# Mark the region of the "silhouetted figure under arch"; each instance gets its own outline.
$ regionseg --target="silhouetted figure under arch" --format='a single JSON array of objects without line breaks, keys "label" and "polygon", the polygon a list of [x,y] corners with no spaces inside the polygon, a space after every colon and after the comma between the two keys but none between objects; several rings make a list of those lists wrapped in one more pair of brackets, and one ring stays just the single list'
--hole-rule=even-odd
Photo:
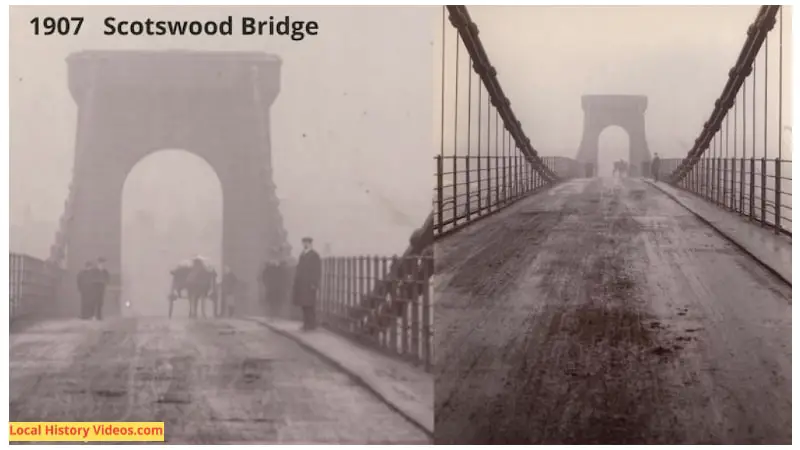
[{"label": "silhouetted figure under arch", "polygon": [[591,163],[585,163],[585,177],[590,178],[594,177],[594,165]]}]

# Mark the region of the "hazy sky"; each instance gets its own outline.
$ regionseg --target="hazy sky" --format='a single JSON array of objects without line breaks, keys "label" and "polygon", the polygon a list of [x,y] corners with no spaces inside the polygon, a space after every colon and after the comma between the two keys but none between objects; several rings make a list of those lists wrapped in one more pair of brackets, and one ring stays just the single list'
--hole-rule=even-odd
[{"label": "hazy sky", "polygon": [[[76,108],[67,89],[65,56],[84,49],[150,49],[259,50],[279,55],[283,60],[281,92],[271,110],[274,175],[285,225],[296,252],[301,235],[316,236],[319,248],[329,243],[334,254],[391,253],[403,251],[409,234],[429,212],[434,169],[431,156],[439,150],[442,58],[441,51],[442,8],[114,7],[28,7],[14,7],[11,14],[11,218],[18,223],[27,206],[36,219],[55,223],[62,211],[72,167],[75,136]],[[484,45],[523,127],[541,154],[574,157],[582,132],[581,94],[636,94],[649,96],[646,124],[650,149],[666,157],[682,157],[694,141],[720,92],[759,7],[469,7]],[[125,193],[125,212],[148,207],[162,224],[177,214],[208,217],[219,214],[221,194],[209,166],[178,151],[151,155],[132,171]],[[108,15],[129,19],[218,19],[248,15],[262,19],[289,14],[296,20],[317,20],[320,34],[296,43],[285,37],[103,37],[101,20]],[[31,36],[30,17],[78,14],[87,18],[80,37]],[[451,148],[455,29],[446,21],[445,135]],[[777,116],[778,25],[770,35],[770,121]],[[600,137],[601,156],[617,158],[627,145],[627,135],[619,129],[609,128]],[[788,8],[784,25],[784,98],[790,98],[791,29]],[[464,129],[467,60],[461,50],[461,133]],[[783,106],[783,124],[791,124],[791,106],[787,100]],[[769,156],[777,153],[770,143]],[[762,95],[756,105],[762,110]]]},{"label": "hazy sky", "polygon": [[[533,144],[544,155],[576,156],[584,122],[580,96],[587,94],[631,94],[649,96],[649,105],[646,112],[646,129],[650,150],[666,157],[683,157],[707,120],[746,38],[746,30],[757,14],[758,6],[724,7],[668,6],[645,7],[472,7],[468,9],[480,32],[480,37],[515,113]],[[445,105],[445,153],[452,152],[455,93],[455,32],[448,20],[445,27]],[[769,115],[776,128],[770,138],[777,141],[779,24],[769,36]],[[786,8],[783,32],[784,74],[783,124],[791,125],[790,103],[791,93],[791,12]],[[459,57],[459,142],[466,142],[467,67],[469,63],[462,47]],[[608,128],[600,137],[601,157],[618,148],[628,146],[626,133],[618,128]],[[759,112],[763,110],[763,61],[759,58],[758,103]],[[438,66],[442,67],[441,40],[437,39]],[[441,111],[438,102],[435,107],[436,115]],[[441,97],[440,80],[436,95]]]},{"label": "hazy sky", "polygon": [[[271,110],[274,175],[283,218],[296,253],[301,235],[313,235],[321,248],[327,242],[335,254],[390,254],[404,251],[410,233],[422,223],[430,208],[432,180],[429,169],[432,156],[432,47],[438,8],[122,7],[14,7],[11,12],[11,215],[13,223],[29,207],[36,219],[56,222],[62,211],[72,170],[77,110],[67,88],[66,57],[73,52],[89,49],[168,49],[262,51],[278,55],[283,59],[281,91]],[[284,36],[174,37],[103,37],[102,19],[110,14],[120,19],[221,19],[233,14],[235,22],[246,15],[262,19],[289,15],[295,20],[316,20],[320,33],[297,43]],[[124,209],[149,205],[163,217],[177,202],[197,216],[218,214],[218,199],[211,199],[206,211],[203,202],[190,203],[175,185],[190,183],[206,196],[221,195],[212,171],[199,168],[189,157],[164,156],[158,152],[134,168],[126,188]],[[86,17],[80,36],[32,36],[30,20],[34,16],[71,16]]]}]

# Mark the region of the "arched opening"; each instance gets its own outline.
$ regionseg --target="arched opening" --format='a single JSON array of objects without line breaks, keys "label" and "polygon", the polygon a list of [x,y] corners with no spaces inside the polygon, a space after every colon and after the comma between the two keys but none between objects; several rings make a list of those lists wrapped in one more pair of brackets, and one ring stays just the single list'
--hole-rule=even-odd
[{"label": "arched opening", "polygon": [[[123,314],[131,316],[166,316],[168,311],[167,299],[171,283],[170,271],[181,261],[197,254],[207,257],[219,272],[222,261],[222,189],[220,180],[211,166],[202,158],[183,150],[162,150],[145,157],[135,165],[126,178],[123,188],[122,199],[121,265]],[[175,304],[174,317],[188,317],[188,302],[179,300]]]},{"label": "arched opening", "polygon": [[600,134],[598,138],[598,159],[597,176],[604,177],[609,177],[613,175],[614,163],[616,161],[623,160],[630,163],[630,137],[626,130],[620,126],[612,125],[604,129]]}]

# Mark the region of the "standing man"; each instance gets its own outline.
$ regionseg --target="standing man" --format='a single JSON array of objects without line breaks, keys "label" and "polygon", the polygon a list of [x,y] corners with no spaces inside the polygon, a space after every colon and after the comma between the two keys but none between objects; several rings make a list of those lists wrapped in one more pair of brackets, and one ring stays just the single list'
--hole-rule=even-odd
[{"label": "standing man", "polygon": [[302,239],[303,250],[298,260],[293,288],[293,300],[294,304],[300,306],[303,312],[303,331],[309,331],[316,328],[316,319],[315,310],[317,293],[321,278],[321,260],[317,252],[313,250],[312,246],[313,240],[309,236]]},{"label": "standing man", "polygon": [[281,264],[280,247],[272,247],[271,254],[264,267],[261,278],[264,289],[264,297],[263,299],[265,310],[268,316],[273,317],[279,316],[279,312],[284,301],[282,297],[282,285],[284,282]]},{"label": "standing man", "polygon": [[594,166],[592,163],[588,162],[584,164],[585,170],[585,176],[586,178],[590,178],[594,177]]},{"label": "standing man", "polygon": [[660,171],[659,173],[660,165],[660,158],[658,154],[659,153],[655,153],[654,157],[651,163],[651,175],[653,179],[657,182],[659,181]]},{"label": "standing man", "polygon": [[94,261],[87,261],[84,268],[77,274],[77,282],[79,293],[81,298],[80,319],[90,319],[92,315],[93,300],[91,296],[90,287],[90,278],[95,266]]},{"label": "standing man", "polygon": [[102,320],[102,311],[104,300],[105,290],[110,278],[109,273],[105,267],[105,259],[101,257],[98,258],[96,266],[89,273],[89,284],[91,311],[92,314],[96,320]]},{"label": "standing man", "polygon": [[223,316],[232,317],[235,309],[235,297],[238,284],[238,279],[228,266],[225,266],[223,276],[220,285],[222,304]]}]

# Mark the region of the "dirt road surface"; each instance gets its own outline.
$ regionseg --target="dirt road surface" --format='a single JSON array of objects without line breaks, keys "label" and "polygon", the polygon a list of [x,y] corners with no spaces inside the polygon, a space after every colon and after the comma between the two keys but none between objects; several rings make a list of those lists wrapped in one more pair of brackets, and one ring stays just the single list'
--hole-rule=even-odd
[{"label": "dirt road surface", "polygon": [[10,336],[10,421],[164,421],[168,443],[428,443],[426,435],[345,375],[293,342],[253,322],[242,320],[137,319],[127,318],[102,321],[60,321],[40,323]]},{"label": "dirt road surface", "polygon": [[645,183],[636,180],[596,179],[575,180],[531,197],[442,241],[435,250],[437,259],[435,322],[437,326],[436,444],[634,444],[791,443],[791,289],[672,200]]}]

